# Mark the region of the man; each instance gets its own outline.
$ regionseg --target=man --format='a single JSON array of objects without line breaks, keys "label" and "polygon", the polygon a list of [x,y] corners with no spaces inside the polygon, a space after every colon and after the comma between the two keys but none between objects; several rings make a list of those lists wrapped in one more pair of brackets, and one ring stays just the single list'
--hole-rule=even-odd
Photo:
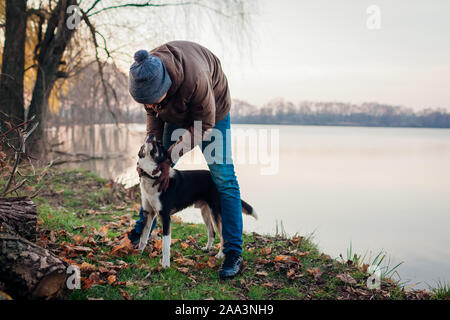
[{"label": "man", "polygon": [[[231,157],[230,139],[230,114],[231,100],[226,76],[222,70],[220,61],[211,51],[196,43],[185,41],[174,41],[165,44],[149,52],[142,50],[135,53],[135,61],[130,68],[129,79],[129,91],[136,102],[144,104],[147,114],[147,134],[151,133],[162,142],[168,153],[169,159],[159,165],[153,174],[161,172],[158,182],[160,191],[165,191],[169,183],[169,170],[183,154],[183,150],[191,150],[195,145],[195,136],[203,136],[206,131],[213,128],[221,132],[223,149],[218,155],[221,161],[207,161],[210,171],[221,197],[222,219],[222,229],[225,259],[219,271],[220,279],[232,278],[239,272],[242,265],[242,213],[239,187]],[[129,237],[133,243],[137,243],[143,228],[143,216],[141,207],[140,220],[136,222],[135,229],[130,232]],[[186,128],[184,134],[176,141],[171,140],[172,132],[178,128]],[[202,139],[200,146],[203,152],[210,142]],[[193,125],[196,121],[201,121],[201,126]],[[157,222],[155,218],[152,230]]]}]

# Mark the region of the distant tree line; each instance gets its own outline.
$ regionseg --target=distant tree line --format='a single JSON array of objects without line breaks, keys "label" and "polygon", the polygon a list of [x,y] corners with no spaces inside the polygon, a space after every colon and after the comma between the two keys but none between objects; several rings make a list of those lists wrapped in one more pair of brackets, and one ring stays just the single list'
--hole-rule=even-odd
[{"label": "distant tree line", "polygon": [[338,102],[316,102],[304,101],[297,104],[281,99],[275,99],[260,108],[241,100],[234,100],[231,113],[233,123],[250,124],[278,124],[301,125],[319,125],[352,126],[395,127],[417,127],[440,128],[450,128],[450,114],[444,109],[426,109],[416,112],[409,108],[378,103],[364,103],[359,105],[355,104]]}]

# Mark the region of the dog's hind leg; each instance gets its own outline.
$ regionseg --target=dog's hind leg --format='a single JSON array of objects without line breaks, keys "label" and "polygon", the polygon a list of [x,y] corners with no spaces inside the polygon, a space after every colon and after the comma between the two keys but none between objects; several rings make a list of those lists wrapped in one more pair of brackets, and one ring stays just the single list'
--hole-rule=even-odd
[{"label": "dog's hind leg", "polygon": [[162,243],[163,247],[162,268],[166,268],[170,267],[170,250],[171,242],[170,221],[170,213],[160,213],[161,221],[162,219],[163,231],[163,239]]},{"label": "dog's hind leg", "polygon": [[213,212],[212,215],[215,226],[220,236],[220,247],[219,252],[214,256],[218,259],[222,259],[224,256],[223,250],[223,246],[224,242],[222,232],[222,225],[221,216]]},{"label": "dog's hind leg", "polygon": [[211,209],[207,203],[202,201],[197,203],[196,202],[196,207],[200,207],[201,213],[208,232],[208,241],[205,247],[201,247],[203,251],[208,251],[211,249],[214,242],[215,236],[212,213]]}]

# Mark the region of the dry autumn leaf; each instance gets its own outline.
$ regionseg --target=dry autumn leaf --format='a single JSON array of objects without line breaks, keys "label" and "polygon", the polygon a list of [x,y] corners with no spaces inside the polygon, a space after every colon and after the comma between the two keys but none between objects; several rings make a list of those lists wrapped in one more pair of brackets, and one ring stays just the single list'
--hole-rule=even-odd
[{"label": "dry autumn leaf", "polygon": [[193,266],[195,265],[195,261],[190,259],[184,258],[177,258],[173,260],[175,261],[173,262],[175,262],[181,265],[186,266]]},{"label": "dry autumn leaf", "polygon": [[190,246],[186,243],[182,242],[181,244],[181,248],[184,250],[185,250]]},{"label": "dry autumn leaf", "polygon": [[176,271],[177,270],[184,274],[190,274],[189,269],[190,268],[184,267],[176,267]]},{"label": "dry autumn leaf", "polygon": [[275,263],[276,262],[298,262],[299,260],[294,256],[283,255],[279,255],[274,258]]},{"label": "dry autumn leaf", "polygon": [[130,300],[130,296],[129,295],[125,290],[121,289],[119,289],[122,294],[123,299],[126,300]]},{"label": "dry autumn leaf", "polygon": [[121,242],[120,244],[116,246],[112,249],[111,254],[126,253],[127,253],[134,250],[133,246],[131,243],[131,242],[128,237],[125,237]]},{"label": "dry autumn leaf", "polygon": [[313,276],[315,280],[321,279],[319,278],[321,277],[323,273],[320,269],[316,267],[317,268],[312,269],[308,269],[306,270],[309,274]]},{"label": "dry autumn leaf", "polygon": [[199,269],[200,270],[206,268],[206,264],[207,263],[199,262],[195,265],[195,269]]},{"label": "dry autumn leaf", "polygon": [[261,254],[268,255],[271,253],[272,250],[269,246],[268,248],[264,248],[260,249]]},{"label": "dry autumn leaf", "polygon": [[83,262],[80,266],[80,270],[85,271],[95,271],[96,268],[95,265],[87,263],[88,262]]},{"label": "dry autumn leaf", "polygon": [[114,275],[110,275],[110,277],[109,275],[107,279],[108,283],[108,284],[112,285],[116,280],[116,276]]},{"label": "dry autumn leaf", "polygon": [[210,268],[215,268],[217,265],[217,259],[214,257],[209,257],[207,263]]},{"label": "dry autumn leaf", "polygon": [[258,276],[260,276],[267,277],[268,275],[268,273],[264,271],[262,271],[254,273]]},{"label": "dry autumn leaf", "polygon": [[355,279],[349,275],[345,274],[339,274],[335,276],[343,282],[349,284],[355,284],[357,283]]},{"label": "dry autumn leaf", "polygon": [[102,237],[106,237],[108,232],[109,227],[110,226],[106,225],[101,227],[98,229],[98,232],[94,232],[95,235],[98,235]]}]

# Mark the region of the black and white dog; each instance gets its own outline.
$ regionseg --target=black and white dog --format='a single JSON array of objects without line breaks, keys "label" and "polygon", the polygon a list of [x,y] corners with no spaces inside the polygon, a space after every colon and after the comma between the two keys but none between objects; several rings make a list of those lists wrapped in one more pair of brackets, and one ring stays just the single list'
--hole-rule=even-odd
[{"label": "black and white dog", "polygon": [[[170,169],[170,181],[168,189],[163,192],[158,192],[159,185],[153,186],[158,176],[152,176],[153,170],[163,161],[167,158],[167,154],[161,143],[150,134],[139,152],[139,159],[137,164],[141,171],[140,180],[141,197],[144,216],[144,227],[138,249],[143,252],[147,244],[152,224],[157,213],[161,219],[163,227],[163,248],[162,267],[170,267],[170,248],[171,240],[170,227],[171,215],[193,205],[200,210],[208,231],[208,243],[202,249],[206,251],[210,250],[214,241],[215,233],[214,226],[221,236],[221,246],[217,258],[223,258],[223,240],[222,235],[220,195],[208,170],[182,170]],[[242,209],[244,213],[257,219],[256,213],[248,203],[242,200]]]}]

